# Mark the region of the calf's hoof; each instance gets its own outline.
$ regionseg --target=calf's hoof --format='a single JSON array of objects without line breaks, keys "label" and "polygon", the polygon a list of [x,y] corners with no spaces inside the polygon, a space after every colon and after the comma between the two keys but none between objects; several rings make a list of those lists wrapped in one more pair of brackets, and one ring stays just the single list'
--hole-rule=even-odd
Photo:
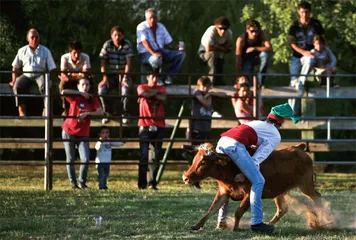
[{"label": "calf's hoof", "polygon": [[201,230],[201,227],[196,225],[195,225],[191,227],[190,230],[191,232],[195,232]]},{"label": "calf's hoof", "polygon": [[219,230],[226,230],[228,227],[226,222],[221,222],[217,224],[216,229]]}]

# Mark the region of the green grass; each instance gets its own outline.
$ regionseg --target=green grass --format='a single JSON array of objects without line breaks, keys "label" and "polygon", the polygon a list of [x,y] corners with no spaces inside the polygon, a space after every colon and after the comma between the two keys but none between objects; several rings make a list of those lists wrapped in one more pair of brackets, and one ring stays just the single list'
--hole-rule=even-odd
[{"label": "green grass", "polygon": [[[96,174],[94,170],[89,173],[88,190],[71,190],[64,169],[57,169],[54,175],[53,191],[45,192],[43,188],[43,170],[16,170],[4,168],[0,170],[0,239],[202,239],[206,240],[225,239],[350,239],[356,239],[355,180],[356,174],[322,174],[317,177],[318,189],[330,204],[332,210],[342,223],[342,229],[330,229],[312,230],[306,227],[304,216],[289,211],[277,225],[277,232],[271,236],[258,235],[248,231],[250,212],[247,212],[242,220],[243,229],[238,232],[215,230],[216,220],[216,215],[209,219],[202,231],[195,233],[190,233],[189,228],[200,219],[210,205],[216,192],[216,182],[210,179],[203,181],[203,190],[198,190],[185,186],[181,179],[182,171],[165,171],[158,193],[146,190],[137,190],[136,184],[137,175],[136,171],[113,170],[108,186],[111,190],[103,191],[97,190]],[[264,200],[265,221],[269,220],[275,212],[275,207],[272,200]],[[103,217],[102,225],[96,227],[93,217]],[[230,202],[230,217],[238,205],[238,202]],[[293,192],[293,195],[299,196],[299,192]]]}]

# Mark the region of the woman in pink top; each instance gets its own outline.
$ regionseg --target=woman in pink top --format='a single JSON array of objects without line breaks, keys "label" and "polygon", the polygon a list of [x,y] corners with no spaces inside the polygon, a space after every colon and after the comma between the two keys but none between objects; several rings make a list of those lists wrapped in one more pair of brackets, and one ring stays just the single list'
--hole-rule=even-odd
[{"label": "woman in pink top", "polygon": [[241,118],[252,118],[253,116],[253,105],[251,104],[250,97],[252,94],[251,90],[250,92],[249,84],[247,83],[241,83],[243,84],[238,84],[239,86],[235,94],[234,94],[236,98],[232,98],[232,105],[233,105],[236,117],[239,118],[239,121],[242,124],[252,121],[252,119],[240,119]]}]

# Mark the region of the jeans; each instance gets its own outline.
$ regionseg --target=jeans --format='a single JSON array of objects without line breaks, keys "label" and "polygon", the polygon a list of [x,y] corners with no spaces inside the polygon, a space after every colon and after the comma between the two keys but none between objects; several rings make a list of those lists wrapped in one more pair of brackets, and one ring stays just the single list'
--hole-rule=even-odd
[{"label": "jeans", "polygon": [[[222,74],[223,72],[224,60],[223,58],[219,58],[215,55],[218,55],[214,52],[205,53],[207,52],[201,52],[199,55],[200,59],[209,66],[209,74]],[[210,79],[213,85],[225,85],[225,83],[222,76],[209,76]]]},{"label": "jeans", "polygon": [[[270,53],[268,52],[259,52],[261,53],[257,56],[249,57],[245,57],[241,59],[241,63],[242,71],[244,74],[253,74],[254,67],[257,65],[260,65],[258,73],[266,73],[267,71],[270,57]],[[264,85],[264,81],[265,77],[262,77],[258,74],[257,83],[260,84]],[[253,76],[251,75],[248,78],[250,86],[253,86]]]},{"label": "jeans", "polygon": [[[66,163],[74,163],[76,159],[76,152],[75,146],[77,145],[81,163],[80,167],[79,176],[78,180],[80,184],[86,184],[86,180],[88,171],[88,165],[90,157],[89,137],[86,137],[71,135],[62,130],[62,140],[72,140],[63,142],[66,155]],[[76,183],[75,166],[73,165],[66,165],[68,176],[71,183]]]},{"label": "jeans", "polygon": [[[264,178],[259,170],[258,163],[255,162],[249,154],[244,145],[227,137],[223,137],[219,140],[216,148],[221,151],[228,155],[231,160],[236,164],[245,176],[249,179],[252,184],[250,194],[251,218],[251,224],[253,225],[261,223],[263,220],[262,201],[261,199],[265,181]],[[219,212],[219,220],[227,217],[222,214],[227,213],[227,203]]]},{"label": "jeans", "polygon": [[171,63],[171,65],[168,71],[168,73],[174,74],[178,73],[182,66],[184,60],[187,54],[183,51],[162,49],[158,51],[162,54],[162,58],[163,59],[152,56],[150,52],[140,53],[139,56],[141,65],[142,64],[147,64],[151,66],[152,68],[157,69],[161,68],[163,64],[166,64]]},{"label": "jeans", "polygon": [[[109,88],[105,85],[103,85],[98,91],[98,95],[100,96],[101,104],[102,102],[103,111],[112,114],[116,113],[115,106],[116,99],[112,98],[106,98],[102,96],[106,94],[107,94],[111,91],[114,90],[116,91],[120,83],[117,75],[110,75],[106,76],[108,77]],[[125,86],[126,85],[121,85],[121,95],[124,96],[129,96],[132,87],[132,83],[131,79],[126,80],[128,81],[129,87]],[[129,107],[129,97],[122,97],[121,100],[122,105],[123,109],[123,114],[127,114]]]},{"label": "jeans", "polygon": [[[309,74],[315,64],[315,59],[311,58],[305,58],[305,60],[302,65],[300,58],[299,58],[292,56],[291,62],[290,73],[290,74],[294,75],[303,74]],[[303,96],[304,92],[304,86],[306,78],[306,76],[291,76],[291,78],[290,85],[297,88],[298,92],[298,96]],[[294,115],[299,116],[301,115],[301,98],[295,98],[293,99],[289,99],[288,102],[292,109],[293,109]]]},{"label": "jeans", "polygon": [[[154,142],[149,140],[159,140],[163,139],[164,128],[157,128],[157,131],[149,131],[147,127],[139,131],[140,143],[140,163],[139,167],[138,186],[140,188],[147,188],[147,171],[149,171],[149,178],[148,185],[154,187],[157,185],[156,179],[159,167],[159,163],[161,159],[163,151],[162,150],[162,142]],[[149,144],[151,143],[154,149],[152,156],[151,163],[148,167],[149,153]]]},{"label": "jeans", "polygon": [[98,183],[99,188],[106,188],[107,186],[107,179],[109,175],[110,171],[110,165],[102,165],[98,164],[97,167],[98,175],[98,179],[99,185]]},{"label": "jeans", "polygon": [[[45,92],[45,80],[44,75],[40,75],[36,77],[32,77],[30,78],[24,75],[22,75],[17,78],[15,83],[13,89],[14,94],[23,94],[28,93],[28,90],[33,83],[36,82],[38,86],[38,88],[41,94],[44,94]],[[15,99],[16,107],[17,107],[24,104],[25,102],[24,98],[22,97],[15,97]],[[44,104],[45,102],[45,97],[44,99]]]}]

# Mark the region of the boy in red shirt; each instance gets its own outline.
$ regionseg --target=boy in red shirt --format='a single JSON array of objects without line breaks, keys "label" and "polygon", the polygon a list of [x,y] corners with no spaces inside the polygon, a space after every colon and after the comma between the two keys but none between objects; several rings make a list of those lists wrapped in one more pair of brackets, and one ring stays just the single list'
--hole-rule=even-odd
[{"label": "boy in red shirt", "polygon": [[146,176],[148,169],[149,144],[152,144],[154,148],[154,155],[151,160],[155,163],[150,165],[149,169],[150,175],[148,183],[149,189],[158,190],[156,186],[157,184],[156,180],[159,164],[162,154],[162,143],[163,135],[165,126],[164,113],[164,102],[167,98],[166,89],[164,86],[157,86],[157,76],[151,72],[146,76],[148,83],[146,84],[142,84],[138,86],[137,91],[139,99],[139,108],[140,118],[138,122],[140,142],[140,159],[138,183],[139,189],[145,189],[147,186],[147,180]]}]

